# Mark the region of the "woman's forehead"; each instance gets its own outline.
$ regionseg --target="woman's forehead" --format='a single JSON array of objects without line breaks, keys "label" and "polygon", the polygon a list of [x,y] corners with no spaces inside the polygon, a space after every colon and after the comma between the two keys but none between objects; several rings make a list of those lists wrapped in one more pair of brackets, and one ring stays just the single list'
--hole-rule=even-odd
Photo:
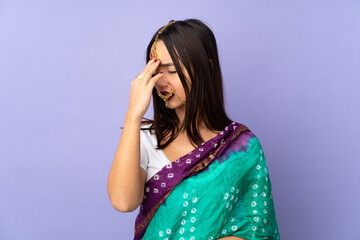
[{"label": "woman's forehead", "polygon": [[[174,66],[174,64],[169,52],[165,44],[162,40],[159,39],[156,44],[156,51],[159,59],[161,59],[160,67],[169,67]],[[180,63],[181,68],[183,68],[183,65],[181,59],[178,59],[179,65]],[[175,50],[177,53],[176,49]]]},{"label": "woman's forehead", "polygon": [[158,57],[159,58],[161,59],[161,63],[172,63],[171,57],[163,41],[158,41],[155,46]]}]

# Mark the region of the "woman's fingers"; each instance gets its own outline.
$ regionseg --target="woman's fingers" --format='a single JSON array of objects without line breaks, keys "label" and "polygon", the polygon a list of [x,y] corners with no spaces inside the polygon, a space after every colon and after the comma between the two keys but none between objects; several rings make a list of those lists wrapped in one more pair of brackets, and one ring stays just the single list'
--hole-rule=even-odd
[{"label": "woman's fingers", "polygon": [[139,74],[140,76],[144,78],[145,74],[148,70],[148,69],[154,61],[153,59],[150,59],[146,65],[143,69]]},{"label": "woman's fingers", "polygon": [[146,83],[147,82],[148,82],[153,75],[156,70],[159,66],[160,62],[160,60],[159,58],[156,62],[154,61],[150,64],[148,68],[144,69],[145,70],[143,74],[144,74],[144,79],[147,79]]},{"label": "woman's fingers", "polygon": [[160,72],[157,74],[149,80],[148,85],[150,88],[152,92],[153,87],[154,89],[155,84],[160,77],[161,79],[161,77],[163,74],[163,72]]},{"label": "woman's fingers", "polygon": [[163,74],[163,72],[161,72],[155,75],[154,74],[160,63],[160,59],[159,58],[156,62],[154,59],[151,59],[140,74],[139,74],[144,82],[149,88],[151,92],[156,82]]},{"label": "woman's fingers", "polygon": [[147,64],[144,68],[140,74],[144,79],[148,77],[148,76],[147,72],[148,73],[150,68],[156,63],[154,59],[150,59]]}]

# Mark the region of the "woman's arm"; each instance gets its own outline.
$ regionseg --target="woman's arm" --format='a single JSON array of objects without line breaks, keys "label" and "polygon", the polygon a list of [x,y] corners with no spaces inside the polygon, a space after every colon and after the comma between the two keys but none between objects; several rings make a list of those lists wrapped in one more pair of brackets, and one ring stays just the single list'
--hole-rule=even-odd
[{"label": "woman's arm", "polygon": [[108,178],[108,193],[113,207],[119,211],[124,212],[130,212],[135,210],[140,204],[142,200],[144,192],[144,187],[146,180],[146,173],[140,166],[140,134],[141,118],[135,117],[131,114],[127,114],[126,117],[122,135],[120,141]]},{"label": "woman's arm", "polygon": [[230,236],[223,238],[217,240],[246,240],[246,239],[234,236]]},{"label": "woman's arm", "polygon": [[114,208],[122,212],[130,212],[135,210],[142,202],[144,193],[144,187],[146,183],[146,171],[140,167],[140,133],[141,121],[149,106],[151,99],[152,92],[155,86],[156,81],[162,76],[162,71],[153,77],[152,76],[160,64],[160,59],[157,60],[151,59],[140,74],[131,82],[131,88],[129,102],[129,107],[125,119],[123,131],[108,178],[108,193],[112,204]]}]

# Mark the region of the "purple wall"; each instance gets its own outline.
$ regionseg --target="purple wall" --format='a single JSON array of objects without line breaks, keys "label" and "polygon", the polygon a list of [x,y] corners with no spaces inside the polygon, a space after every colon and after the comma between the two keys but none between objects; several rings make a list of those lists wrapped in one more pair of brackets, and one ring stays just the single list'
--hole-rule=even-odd
[{"label": "purple wall", "polygon": [[[231,118],[248,126],[260,140],[266,156],[273,188],[274,200],[281,237],[286,240],[315,239],[360,239],[359,227],[360,199],[359,188],[360,178],[359,115],[360,61],[360,5],[359,1],[268,1],[172,1],[165,2],[143,1],[126,2],[114,1],[19,1],[1,0],[0,5],[0,146],[0,240],[31,239],[51,240],[94,239],[131,239],[137,210],[131,213],[121,213],[112,208],[107,193],[107,178],[121,134],[119,127],[123,124],[128,105],[130,83],[144,67],[145,49],[154,31],[172,19],[199,18],[209,25],[217,38],[225,88],[226,108]],[[152,108],[144,116],[152,118]]]}]

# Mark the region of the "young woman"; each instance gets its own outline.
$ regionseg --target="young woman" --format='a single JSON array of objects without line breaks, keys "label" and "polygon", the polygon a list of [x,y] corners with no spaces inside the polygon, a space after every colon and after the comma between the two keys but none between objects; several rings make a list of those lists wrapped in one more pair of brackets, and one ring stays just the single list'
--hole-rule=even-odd
[{"label": "young woman", "polygon": [[[271,184],[264,154],[259,140],[245,125],[232,121],[225,113],[224,105],[222,79],[215,38],[211,30],[202,22],[196,19],[189,19],[182,21],[171,21],[155,33],[148,46],[145,69],[131,82],[130,102],[120,142],[110,172],[108,182],[108,192],[113,207],[122,212],[130,212],[140,207],[140,211],[136,219],[134,239],[207,239],[280,239],[272,197]],[[152,94],[155,120],[141,121],[149,106]]]}]

